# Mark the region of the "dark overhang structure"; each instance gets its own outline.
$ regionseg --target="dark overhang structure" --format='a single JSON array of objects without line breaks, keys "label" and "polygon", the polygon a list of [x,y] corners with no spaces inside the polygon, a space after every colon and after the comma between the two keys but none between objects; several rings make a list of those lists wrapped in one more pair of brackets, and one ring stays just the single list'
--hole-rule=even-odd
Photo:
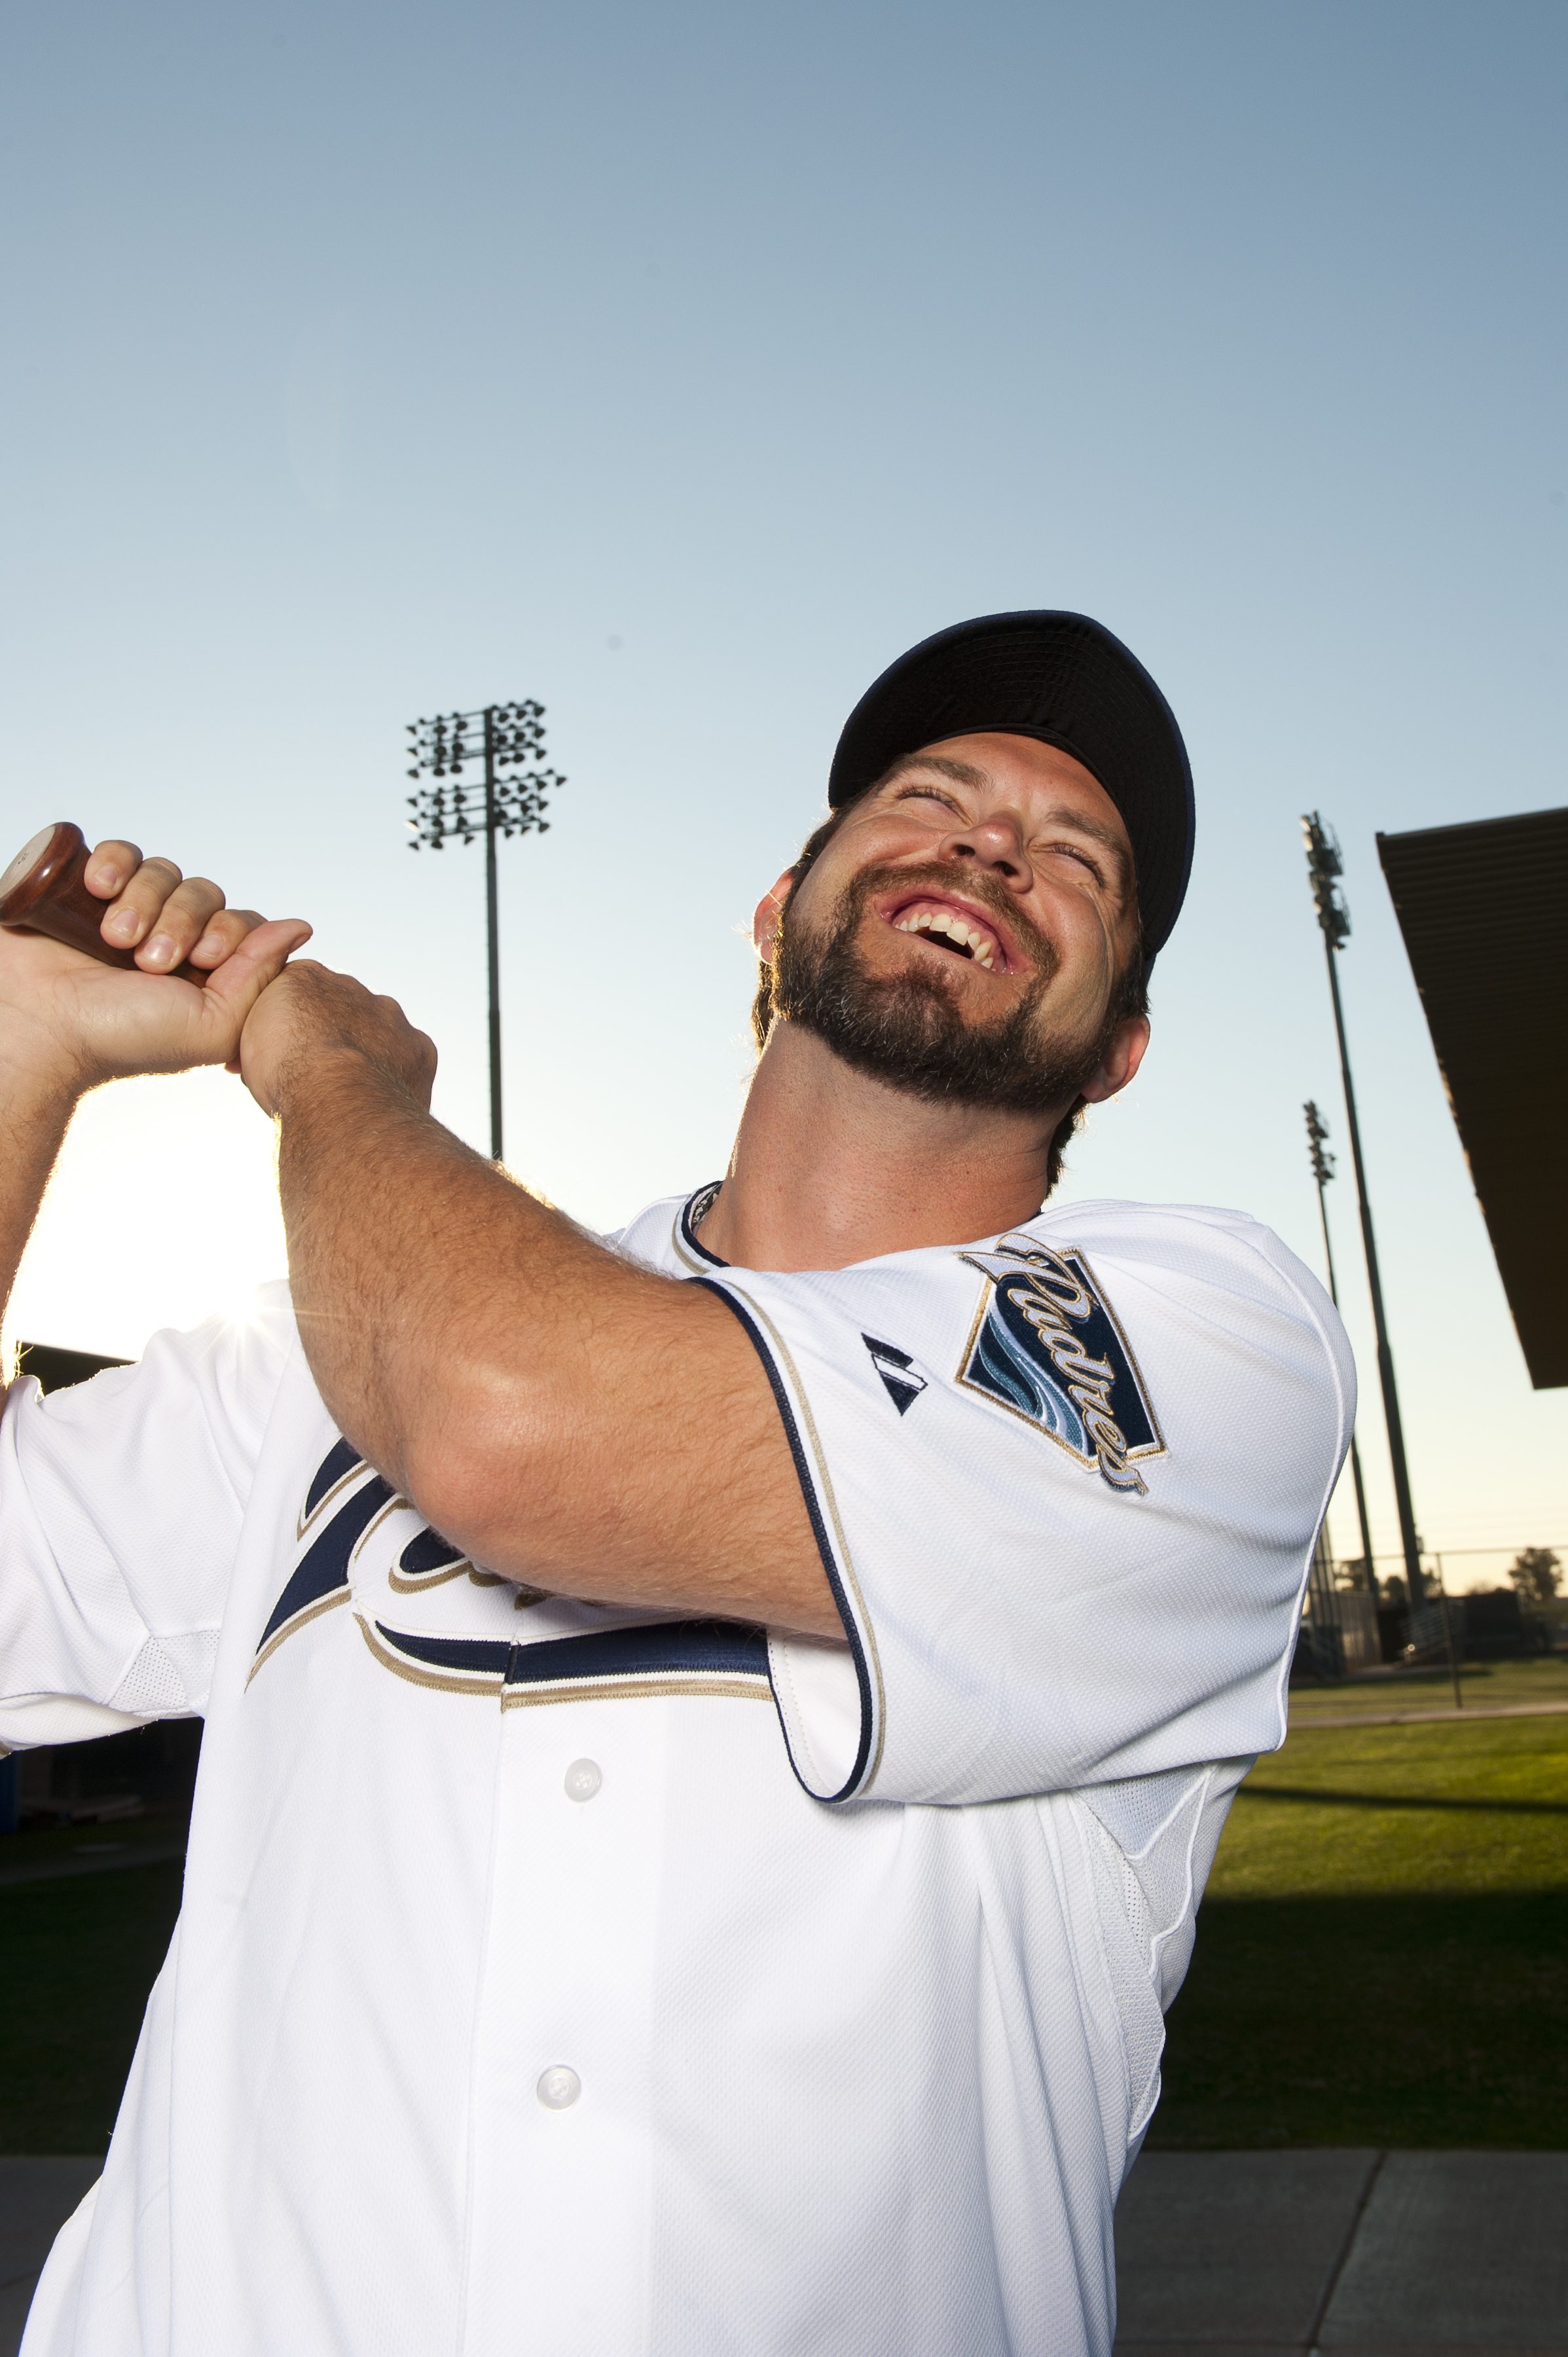
[{"label": "dark overhang structure", "polygon": [[1450,1102],[1533,1385],[1538,1389],[1568,1384],[1568,808],[1377,837],[1379,851]]}]

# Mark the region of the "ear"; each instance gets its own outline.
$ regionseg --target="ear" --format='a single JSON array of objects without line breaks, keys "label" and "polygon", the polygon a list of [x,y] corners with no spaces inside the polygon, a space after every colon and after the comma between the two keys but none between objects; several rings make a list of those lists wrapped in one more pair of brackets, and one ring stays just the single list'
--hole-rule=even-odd
[{"label": "ear", "polygon": [[766,963],[771,960],[781,911],[794,880],[793,869],[786,869],[771,889],[757,905],[754,917],[752,939],[758,957]]},{"label": "ear", "polygon": [[1126,1087],[1136,1075],[1151,1038],[1151,1026],[1146,1016],[1130,1017],[1118,1026],[1105,1057],[1094,1076],[1085,1085],[1081,1093],[1089,1103],[1105,1102]]}]

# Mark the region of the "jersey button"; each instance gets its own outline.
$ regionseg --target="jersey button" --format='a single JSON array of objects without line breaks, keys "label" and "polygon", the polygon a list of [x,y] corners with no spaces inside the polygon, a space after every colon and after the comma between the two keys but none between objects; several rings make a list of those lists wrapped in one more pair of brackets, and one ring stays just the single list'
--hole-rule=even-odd
[{"label": "jersey button", "polygon": [[581,2082],[576,2072],[566,2065],[555,2065],[545,2070],[537,2081],[536,2094],[543,2106],[553,2111],[561,2111],[570,2107],[577,2101],[581,2092]]},{"label": "jersey button", "polygon": [[602,1772],[597,1763],[588,1759],[579,1759],[570,1765],[564,1775],[564,1790],[568,1797],[578,1803],[585,1803],[596,1795],[602,1785]]}]

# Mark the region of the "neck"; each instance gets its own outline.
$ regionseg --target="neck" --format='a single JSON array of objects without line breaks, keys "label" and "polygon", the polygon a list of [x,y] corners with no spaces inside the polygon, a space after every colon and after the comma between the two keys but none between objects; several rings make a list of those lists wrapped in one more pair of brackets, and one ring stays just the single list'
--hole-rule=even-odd
[{"label": "neck", "polygon": [[1028,1114],[927,1103],[849,1068],[815,1036],[782,1020],[775,1024],[752,1082],[725,1181],[700,1232],[706,1248],[736,1266],[778,1271],[837,1268],[882,1254],[939,1244],[969,1243],[1020,1224],[1037,1211],[1043,1198],[1050,1139],[1065,1108]]}]

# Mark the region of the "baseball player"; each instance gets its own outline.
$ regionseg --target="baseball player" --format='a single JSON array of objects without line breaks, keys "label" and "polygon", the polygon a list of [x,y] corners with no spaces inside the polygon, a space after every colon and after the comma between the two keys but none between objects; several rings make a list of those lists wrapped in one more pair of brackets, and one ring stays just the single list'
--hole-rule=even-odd
[{"label": "baseball player", "polygon": [[[111,938],[140,942],[138,976],[18,934],[0,938],[5,1210],[14,1260],[76,1096],[111,1074],[232,1060],[279,1129],[292,1285],[68,1393],[13,1385],[0,1432],[0,1740],[56,1743],[189,1712],[207,1721],[179,1924],[147,2014],[102,2180],[61,2233],[37,2294],[25,2356],[660,2357],[1107,2357],[1114,2334],[1112,2207],[1157,2101],[1163,2029],[1227,1807],[1252,1757],[1283,1739],[1287,1668],[1312,1544],[1351,1429],[1353,1370],[1329,1300],[1273,1234],[1231,1211],[1047,1201],[1078,1114],[1127,1083],[1149,1039],[1144,978],[1179,911],[1192,852],[1191,780],[1175,718],[1128,650],[1084,617],[1028,612],[960,625],[895,662],[851,716],[831,771],[831,817],[758,909],[760,1058],[727,1175],[596,1241],[465,1148],[427,1114],[434,1052],[392,1004],[291,953],[306,930],[224,911],[217,889],[111,843],[88,869]],[[628,955],[641,910],[583,909],[584,956]],[[188,950],[208,988],[167,978]]]}]

